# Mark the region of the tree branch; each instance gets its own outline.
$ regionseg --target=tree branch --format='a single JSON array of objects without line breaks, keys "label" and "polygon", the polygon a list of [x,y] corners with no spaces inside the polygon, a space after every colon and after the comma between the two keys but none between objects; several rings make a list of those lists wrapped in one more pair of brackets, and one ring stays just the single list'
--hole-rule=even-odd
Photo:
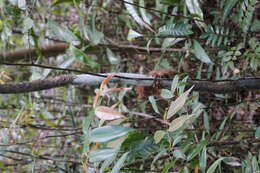
[{"label": "tree branch", "polygon": [[[172,83],[172,79],[164,78],[155,78],[148,75],[139,74],[131,73],[105,73],[101,74],[89,73],[90,74],[74,75],[63,75],[51,78],[29,82],[12,82],[0,85],[0,93],[3,94],[21,93],[37,91],[63,86],[70,85],[85,85],[96,86],[100,84],[108,75],[114,75],[110,82],[125,84],[130,85],[138,85],[149,86],[153,85],[155,80],[160,82],[161,86],[166,88],[170,88]],[[243,78],[235,80],[205,81],[207,80],[195,80],[191,79],[187,80],[188,87],[194,86],[194,91],[202,91],[216,93],[226,93],[242,91],[251,90],[260,90],[260,77],[256,77],[254,78]]]}]

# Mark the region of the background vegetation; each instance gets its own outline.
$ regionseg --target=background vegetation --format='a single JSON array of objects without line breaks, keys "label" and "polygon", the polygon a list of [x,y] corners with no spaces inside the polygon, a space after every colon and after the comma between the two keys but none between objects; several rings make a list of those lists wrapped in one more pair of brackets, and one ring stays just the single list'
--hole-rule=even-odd
[{"label": "background vegetation", "polygon": [[172,88],[161,88],[159,83],[149,87],[138,86],[134,87],[109,83],[109,77],[97,88],[86,86],[72,86],[31,93],[0,95],[0,172],[169,172],[232,172],[255,173],[260,171],[260,107],[260,91],[240,92],[225,94],[217,94],[206,92],[192,92],[189,88],[184,89],[188,78],[208,80],[228,80],[246,77],[259,77],[260,53],[260,3],[256,0],[154,0],[150,1],[140,0],[17,0],[0,0],[0,84],[12,81],[30,81],[63,74],[82,74],[88,72],[100,73],[115,72],[148,73],[159,78],[173,78]]}]

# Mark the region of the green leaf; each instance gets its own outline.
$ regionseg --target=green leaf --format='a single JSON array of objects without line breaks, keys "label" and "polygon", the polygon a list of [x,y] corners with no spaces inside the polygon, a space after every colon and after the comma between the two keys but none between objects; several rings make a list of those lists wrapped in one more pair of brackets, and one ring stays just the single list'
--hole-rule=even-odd
[{"label": "green leaf", "polygon": [[23,10],[26,10],[26,0],[17,0],[18,9],[19,8]]},{"label": "green leaf", "polygon": [[89,151],[90,147],[90,142],[89,138],[90,132],[89,128],[92,120],[93,120],[94,116],[95,115],[93,110],[91,111],[89,111],[88,115],[83,122],[83,126],[82,129],[84,136],[84,144],[83,153],[85,153]]},{"label": "green leaf", "polygon": [[132,158],[133,157],[138,157],[145,158],[149,156],[150,156],[156,152],[158,152],[159,149],[157,145],[156,145],[154,140],[150,137],[146,137],[145,139],[137,141],[130,146],[129,146],[128,150],[130,150]]},{"label": "green leaf", "polygon": [[25,33],[26,32],[34,26],[34,22],[33,21],[30,17],[26,17],[23,22],[23,28],[22,32]]},{"label": "green leaf", "polygon": [[59,4],[66,3],[72,3],[73,5],[74,1],[77,2],[84,1],[82,0],[54,0],[52,4],[52,6],[55,6]]},{"label": "green leaf", "polygon": [[177,149],[175,149],[173,153],[173,156],[177,159],[181,159],[186,160],[186,156],[181,150]]},{"label": "green leaf", "polygon": [[157,130],[154,135],[154,139],[156,144],[159,143],[166,133],[165,131],[161,130]]},{"label": "green leaf", "polygon": [[[185,0],[186,5],[189,11],[193,17],[193,18],[203,20],[203,13],[201,9],[199,4],[199,0]],[[204,22],[199,21],[195,21],[196,24],[200,27],[204,28],[206,26]]]},{"label": "green leaf", "polygon": [[213,64],[213,63],[210,59],[205,51],[201,46],[196,40],[193,40],[193,52],[198,59],[207,64]]},{"label": "green leaf", "polygon": [[157,106],[156,101],[153,96],[149,96],[149,100],[155,112],[159,114],[160,113]]},{"label": "green leaf", "polygon": [[224,21],[225,19],[229,19],[227,17],[229,14],[232,8],[236,5],[239,0],[226,0],[224,5],[222,6],[224,7],[223,11],[222,20]]},{"label": "green leaf", "polygon": [[200,171],[203,173],[206,171],[207,163],[207,151],[206,146],[204,146],[200,154],[199,163]]},{"label": "green leaf", "polygon": [[185,167],[181,169],[179,173],[190,173],[189,169],[186,165]]},{"label": "green leaf", "polygon": [[223,159],[223,162],[231,166],[235,167],[236,165],[236,167],[241,166],[241,163],[239,161],[240,159],[239,158],[231,157],[225,157],[227,158]]},{"label": "green leaf", "polygon": [[209,134],[210,128],[209,117],[207,111],[204,111],[203,116],[203,123],[204,127]]},{"label": "green leaf", "polygon": [[126,160],[129,153],[130,152],[125,152],[127,153],[124,153],[116,163],[111,172],[112,173],[119,173],[120,169],[122,168],[125,161]]},{"label": "green leaf", "polygon": [[186,91],[175,100],[176,101],[171,102],[171,104],[167,113],[167,119],[171,118],[171,117],[177,113],[184,105],[187,99],[189,94],[191,91],[193,87],[190,88],[190,89]]},{"label": "green leaf", "polygon": [[159,30],[158,34],[163,36],[167,35],[174,36],[184,36],[193,34],[193,32],[191,30],[191,25],[187,24],[167,24],[169,25],[165,25],[159,28]]},{"label": "green leaf", "polygon": [[182,135],[181,132],[177,132],[173,134],[177,135],[176,136],[176,137],[172,143],[172,145],[173,147],[180,143],[182,140],[186,138],[186,136]]},{"label": "green leaf", "polygon": [[258,172],[260,171],[259,164],[259,160],[258,162],[256,156],[253,156],[251,163],[252,161],[251,165],[252,163],[252,172],[255,172],[253,173]]},{"label": "green leaf", "polygon": [[213,47],[219,46],[226,45],[231,41],[235,39],[231,36],[234,35],[236,35],[227,27],[222,27],[216,26],[214,27],[210,25],[208,25],[208,26],[204,28],[205,33],[204,33],[199,37],[206,40],[207,38],[206,45],[211,45]]},{"label": "green leaf", "polygon": [[144,21],[145,22],[150,25],[151,25],[150,18],[151,18],[150,15],[148,15],[145,8],[140,8],[142,7],[146,7],[145,6],[144,0],[140,0],[139,3],[139,4],[141,7],[139,8],[142,18]]},{"label": "green leaf", "polygon": [[130,132],[134,130],[133,129],[121,126],[104,126],[102,127],[101,127],[94,129],[90,132],[90,141],[93,142],[107,142],[118,138],[126,135]]},{"label": "green leaf", "polygon": [[130,29],[128,33],[127,39],[128,41],[132,41],[136,38],[144,36],[143,35],[131,29]]},{"label": "green leaf", "polygon": [[137,12],[133,5],[132,4],[134,3],[133,0],[125,0],[125,6],[127,10],[129,13],[139,25],[144,26],[144,22]]},{"label": "green leaf", "polygon": [[222,157],[220,158],[213,163],[209,168],[207,171],[207,173],[215,173],[216,168],[220,165],[222,160],[226,158],[224,157]]},{"label": "green leaf", "polygon": [[92,119],[93,121],[94,115],[95,115],[93,110],[91,111],[89,111],[88,115],[83,122],[83,125],[82,130],[84,134],[88,134],[89,133],[89,129]]},{"label": "green leaf", "polygon": [[136,143],[145,139],[145,136],[140,133],[136,131],[132,131],[134,132],[130,132],[126,139],[123,141],[121,148],[122,150],[126,150],[130,147]]},{"label": "green leaf", "polygon": [[90,41],[92,45],[97,45],[103,41],[104,39],[104,34],[102,32],[98,31],[95,29],[96,30],[91,30],[87,28],[85,29],[88,34]]},{"label": "green leaf", "polygon": [[133,0],[124,0],[124,3],[126,8],[129,13],[140,26],[142,26],[151,31],[153,31],[153,30],[148,24],[144,22],[137,12],[133,5],[131,4],[134,4]]},{"label": "green leaf", "polygon": [[188,154],[187,159],[189,162],[191,160],[200,153],[202,149],[206,146],[207,142],[206,140],[201,140],[197,145],[196,143],[196,147],[192,149],[192,151]]},{"label": "green leaf", "polygon": [[3,20],[0,20],[0,31],[1,33],[4,28],[4,24]]},{"label": "green leaf", "polygon": [[255,138],[260,138],[260,126],[256,128],[255,134]]},{"label": "green leaf", "polygon": [[171,91],[167,89],[162,89],[160,94],[161,96],[162,97],[166,99],[169,99],[173,97],[173,95]]},{"label": "green leaf", "polygon": [[175,75],[171,85],[171,92],[174,93],[178,85],[179,77],[178,75]]},{"label": "green leaf", "polygon": [[[250,30],[253,32],[259,32],[260,30],[260,20],[256,19],[255,19],[252,24]],[[0,28],[0,30],[1,30],[1,29]]]},{"label": "green leaf", "polygon": [[169,173],[169,169],[175,166],[177,159],[175,159],[170,162],[166,162],[164,165],[164,167],[162,173]]},{"label": "green leaf", "polygon": [[255,10],[254,10],[256,6],[257,0],[246,0],[241,3],[240,13],[239,20],[239,22],[240,26],[244,33],[246,33],[248,31],[249,27],[251,24],[251,19],[252,21],[253,14]]},{"label": "green leaf", "polygon": [[69,50],[76,59],[89,66],[92,68],[95,68],[99,67],[99,64],[92,60],[90,56],[86,55],[83,51],[71,45],[69,49]]},{"label": "green leaf", "polygon": [[108,47],[106,50],[106,51],[109,62],[114,65],[120,64],[121,59],[119,55],[115,55]]},{"label": "green leaf", "polygon": [[109,159],[105,160],[102,164],[100,170],[99,168],[99,173],[103,173],[108,171],[106,171],[114,161],[116,159],[116,155],[115,155]]},{"label": "green leaf", "polygon": [[48,24],[49,29],[51,30],[54,35],[58,37],[61,41],[65,41],[69,43],[75,42],[77,43],[79,41],[77,37],[68,29],[59,25],[59,24],[53,21],[49,21]]},{"label": "green leaf", "polygon": [[184,115],[177,118],[172,121],[168,130],[168,131],[172,132],[178,130],[186,128],[189,124],[191,124],[197,116],[192,114],[193,115]]},{"label": "green leaf", "polygon": [[115,155],[117,154],[118,150],[119,149],[100,149],[98,150],[94,150],[89,153],[90,162],[97,162],[105,160],[110,159]]},{"label": "green leaf", "polygon": [[223,131],[225,126],[228,119],[228,117],[225,117],[220,126],[218,129],[217,133],[214,134],[216,140],[220,140],[219,139],[221,135],[222,133],[223,135]]},{"label": "green leaf", "polygon": [[199,16],[200,19],[203,19],[203,13],[200,7],[199,2],[198,0],[185,0],[186,6],[187,6],[190,13],[193,14],[197,14],[195,15]]}]

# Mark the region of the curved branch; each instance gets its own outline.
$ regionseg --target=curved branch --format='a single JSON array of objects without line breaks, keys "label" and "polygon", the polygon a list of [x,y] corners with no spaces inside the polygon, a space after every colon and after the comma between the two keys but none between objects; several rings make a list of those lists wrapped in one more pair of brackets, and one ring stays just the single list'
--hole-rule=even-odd
[{"label": "curved branch", "polygon": [[74,80],[75,76],[76,75],[62,75],[52,78],[50,78],[42,80],[37,80],[30,82],[13,82],[5,84],[0,85],[0,93],[4,94],[21,93],[36,91],[44,90],[62,86],[65,86],[69,84]]},{"label": "curved branch", "polygon": [[41,54],[46,57],[56,56],[65,52],[69,45],[68,43],[57,43],[53,45],[44,46],[38,49],[36,48],[30,48],[18,50],[14,50],[6,52],[0,52],[0,62],[12,62],[25,59],[29,59],[29,61],[31,57],[33,59],[38,56],[37,50],[38,52],[39,50]]},{"label": "curved branch", "polygon": [[[110,82],[115,82],[123,84],[134,85],[139,85],[150,86],[154,84],[154,80],[159,80],[161,85],[164,87],[170,88],[172,83],[172,79],[157,79],[148,75],[137,74],[131,73],[112,73],[114,74],[108,73],[100,74],[88,73],[90,74],[74,75],[63,75],[52,78],[42,80],[38,80],[30,82],[13,82],[5,84],[0,84],[0,93],[2,94],[21,93],[37,91],[63,86],[70,85],[79,85],[83,84],[87,85],[96,86],[100,84],[109,74],[114,76]],[[260,90],[260,77],[255,78],[243,78],[235,80],[208,81],[204,80],[196,80],[190,79],[186,82],[188,82],[188,87],[195,85],[193,90],[201,92],[202,91],[216,93],[226,93],[242,91],[251,90]]]}]

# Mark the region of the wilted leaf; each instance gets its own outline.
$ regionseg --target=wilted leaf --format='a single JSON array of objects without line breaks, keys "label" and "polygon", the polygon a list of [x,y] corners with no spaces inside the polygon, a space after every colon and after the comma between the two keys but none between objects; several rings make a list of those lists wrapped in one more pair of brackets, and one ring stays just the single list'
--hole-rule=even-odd
[{"label": "wilted leaf", "polygon": [[186,127],[188,124],[192,123],[194,119],[197,116],[195,115],[191,114],[193,115],[184,115],[177,118],[172,121],[168,130],[169,131],[175,131],[182,128],[182,129]]},{"label": "wilted leaf", "polygon": [[100,119],[107,120],[112,120],[122,118],[124,117],[121,113],[112,108],[104,106],[98,106],[97,108],[96,106],[95,112],[96,116],[100,118]]},{"label": "wilted leaf", "polygon": [[171,103],[171,104],[167,113],[167,119],[171,118],[174,114],[178,112],[184,105],[187,99],[189,94],[193,87],[190,88],[190,89],[186,91],[174,101],[172,102]]},{"label": "wilted leaf", "polygon": [[185,38],[165,38],[162,44],[162,49],[165,50],[165,49],[174,45],[180,41],[185,40]]},{"label": "wilted leaf", "polygon": [[105,94],[109,93],[114,92],[127,91],[133,89],[131,88],[107,88],[103,89],[103,92],[101,93]]},{"label": "wilted leaf", "polygon": [[138,37],[142,37],[143,35],[131,29],[130,29],[128,33],[127,40],[130,41],[131,41]]}]

